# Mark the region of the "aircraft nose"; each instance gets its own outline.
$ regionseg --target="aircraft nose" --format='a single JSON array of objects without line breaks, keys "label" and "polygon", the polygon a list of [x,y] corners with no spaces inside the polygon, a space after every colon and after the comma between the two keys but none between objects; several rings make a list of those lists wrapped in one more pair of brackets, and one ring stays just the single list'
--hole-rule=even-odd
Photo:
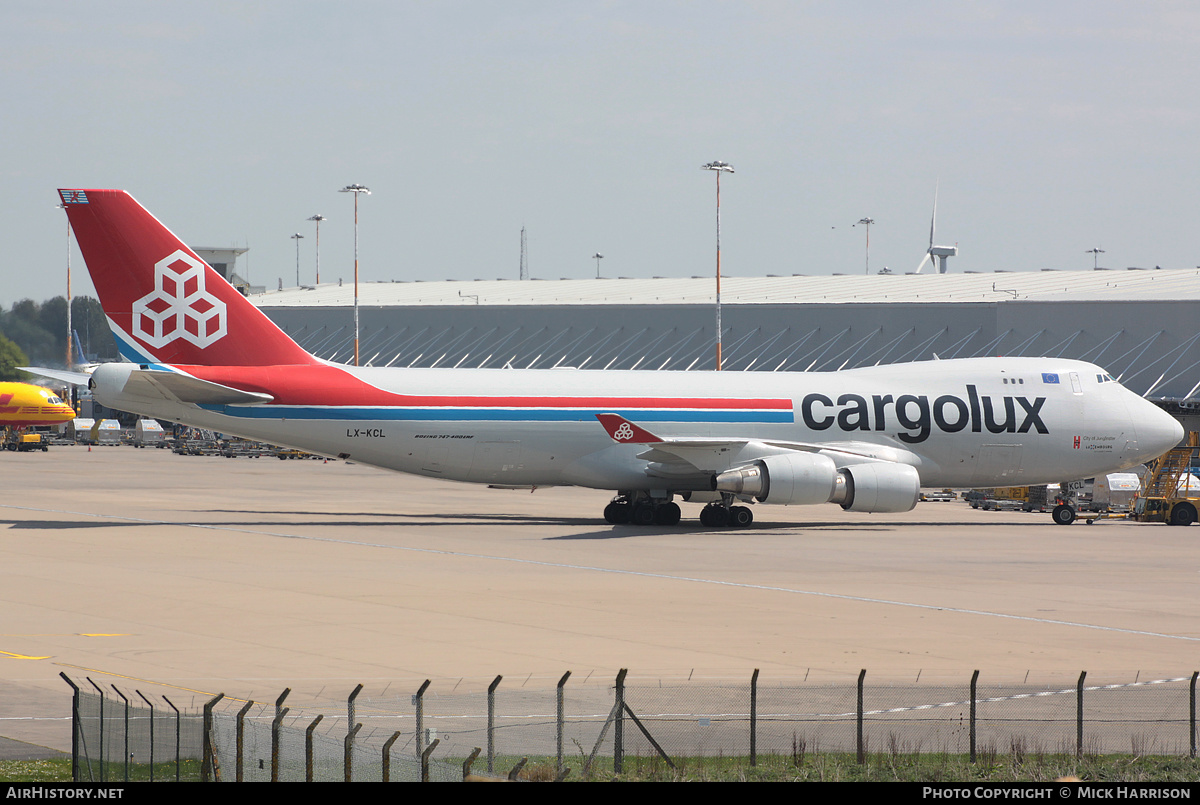
[{"label": "aircraft nose", "polygon": [[1180,423],[1172,416],[1157,406],[1147,401],[1139,400],[1140,405],[1134,413],[1136,435],[1141,452],[1151,458],[1156,458],[1179,444],[1184,439],[1184,431]]}]

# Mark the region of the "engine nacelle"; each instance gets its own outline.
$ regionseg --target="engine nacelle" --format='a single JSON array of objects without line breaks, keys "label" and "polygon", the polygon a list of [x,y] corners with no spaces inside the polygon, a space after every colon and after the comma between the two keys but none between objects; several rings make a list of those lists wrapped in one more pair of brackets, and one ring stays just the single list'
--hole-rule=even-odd
[{"label": "engine nacelle", "polygon": [[903,512],[912,510],[918,501],[920,481],[916,468],[905,464],[877,462],[858,464],[838,470],[832,460],[825,456],[811,453],[789,453],[764,457],[749,465],[732,469],[713,476],[713,491],[754,497],[763,503],[805,505],[832,502],[841,505],[845,510],[860,512]]},{"label": "engine nacelle", "polygon": [[920,478],[915,468],[909,465],[893,463],[862,463],[843,468],[840,472],[838,489],[830,501],[841,504],[844,510],[860,512],[904,512],[912,510],[919,500]]},{"label": "engine nacelle", "polygon": [[833,461],[825,456],[812,453],[789,453],[765,457],[747,466],[733,469],[714,476],[713,487],[716,491],[752,496],[763,502],[804,505],[823,503],[832,499],[838,484],[838,472]]}]

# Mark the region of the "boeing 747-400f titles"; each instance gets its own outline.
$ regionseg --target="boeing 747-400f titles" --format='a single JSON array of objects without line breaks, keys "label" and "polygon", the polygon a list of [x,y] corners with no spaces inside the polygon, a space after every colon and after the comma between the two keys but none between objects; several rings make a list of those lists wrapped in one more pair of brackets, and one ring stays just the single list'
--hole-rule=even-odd
[{"label": "boeing 747-400f titles", "polygon": [[119,190],[60,190],[60,195],[121,352],[129,363],[101,364],[91,377],[97,400],[115,408],[414,474],[501,486],[575,485],[617,491],[604,516],[610,523],[673,524],[680,520],[679,498],[707,503],[700,516],[705,526],[748,525],[753,518],[747,503],[811,504],[832,502],[858,512],[903,512],[913,509],[921,487],[1023,485],[1094,476],[1155,457],[1179,442],[1183,432],[1175,420],[1089,363],[1051,358],[1003,358],[936,361],[825,373],[779,373],[361,368],[322,361],[303,350],[131,197]]}]

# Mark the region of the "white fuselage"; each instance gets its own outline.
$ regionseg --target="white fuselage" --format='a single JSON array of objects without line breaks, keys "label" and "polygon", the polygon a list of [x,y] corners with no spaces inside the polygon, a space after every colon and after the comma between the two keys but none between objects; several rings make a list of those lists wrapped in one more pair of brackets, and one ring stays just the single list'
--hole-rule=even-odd
[{"label": "white fuselage", "polygon": [[[272,404],[199,406],[163,397],[129,395],[123,388],[134,364],[105,364],[93,376],[98,399],[104,404],[150,416],[409,473],[499,485],[573,485],[622,490],[667,488],[676,491],[707,488],[708,475],[802,443],[830,456],[839,465],[889,460],[914,466],[924,486],[993,486],[1053,483],[1129,467],[1159,455],[1178,441],[1182,431],[1172,418],[1087,363],[1049,358],[993,358],[909,363],[826,373],[405,369],[337,367],[378,389],[412,398],[413,405],[325,405],[318,387],[301,406]],[[713,453],[696,472],[665,476],[643,457],[646,445],[616,443],[596,420],[597,413],[616,413],[664,438],[728,440],[731,448]]]}]

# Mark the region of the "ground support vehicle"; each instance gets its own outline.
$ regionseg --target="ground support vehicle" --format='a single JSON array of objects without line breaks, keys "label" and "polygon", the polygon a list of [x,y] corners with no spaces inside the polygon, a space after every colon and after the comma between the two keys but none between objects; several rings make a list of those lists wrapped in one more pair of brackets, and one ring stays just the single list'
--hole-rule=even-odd
[{"label": "ground support vehicle", "polygon": [[4,432],[3,443],[3,448],[10,451],[26,452],[40,450],[44,452],[48,450],[48,446],[41,433],[34,431],[9,429]]},{"label": "ground support vehicle", "polygon": [[920,501],[937,502],[949,502],[957,499],[957,494],[953,491],[949,489],[944,489],[936,491],[922,492],[920,496]]},{"label": "ground support vehicle", "polygon": [[1200,507],[1200,490],[1189,483],[1192,468],[1200,464],[1200,432],[1189,432],[1185,445],[1170,450],[1158,459],[1150,463],[1129,518],[1141,521],[1164,522],[1170,525],[1187,526],[1197,521],[1197,512]]},{"label": "ground support vehicle", "polygon": [[228,458],[244,457],[251,458],[260,458],[265,454],[270,454],[271,449],[255,441],[236,439],[229,439],[222,444],[221,454]]}]

